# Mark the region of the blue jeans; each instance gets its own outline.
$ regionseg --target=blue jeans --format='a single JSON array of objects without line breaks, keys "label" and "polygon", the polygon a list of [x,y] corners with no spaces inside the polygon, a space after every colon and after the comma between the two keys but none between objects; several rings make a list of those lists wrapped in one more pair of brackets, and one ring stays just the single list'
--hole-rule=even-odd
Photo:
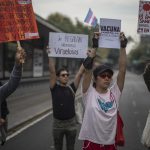
[{"label": "blue jeans", "polygon": [[63,146],[63,140],[65,136],[66,140],[66,150],[74,150],[75,141],[77,132],[76,121],[75,116],[74,118],[67,120],[59,120],[54,118],[53,125],[53,132],[54,142],[55,150],[62,150]]}]

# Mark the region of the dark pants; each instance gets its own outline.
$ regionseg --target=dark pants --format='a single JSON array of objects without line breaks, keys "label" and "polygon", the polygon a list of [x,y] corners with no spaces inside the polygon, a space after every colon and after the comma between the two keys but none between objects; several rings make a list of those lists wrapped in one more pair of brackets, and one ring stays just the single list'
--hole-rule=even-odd
[{"label": "dark pants", "polygon": [[63,146],[63,140],[65,136],[66,139],[66,150],[74,150],[75,141],[77,132],[76,121],[76,119],[74,118],[67,120],[59,120],[54,118],[53,125],[53,134],[54,140],[55,150],[62,150]]},{"label": "dark pants", "polygon": [[7,135],[8,121],[6,117],[5,119],[5,123],[1,126],[0,127],[1,137],[1,141],[4,142],[6,141]]}]

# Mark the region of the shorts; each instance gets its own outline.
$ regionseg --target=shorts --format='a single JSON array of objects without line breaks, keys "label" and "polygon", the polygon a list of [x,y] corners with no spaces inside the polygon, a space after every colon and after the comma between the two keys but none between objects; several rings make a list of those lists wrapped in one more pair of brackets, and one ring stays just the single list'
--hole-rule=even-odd
[{"label": "shorts", "polygon": [[116,148],[115,144],[109,145],[98,144],[91,142],[87,140],[85,140],[83,145],[84,145],[82,149],[83,150],[117,150],[117,146]]}]

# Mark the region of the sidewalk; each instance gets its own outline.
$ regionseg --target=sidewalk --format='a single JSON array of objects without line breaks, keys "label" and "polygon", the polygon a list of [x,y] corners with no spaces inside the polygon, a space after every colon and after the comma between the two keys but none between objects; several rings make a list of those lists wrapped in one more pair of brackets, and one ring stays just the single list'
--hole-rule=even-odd
[{"label": "sidewalk", "polygon": [[21,86],[7,99],[8,103],[8,107],[10,111],[10,113],[8,116],[8,129],[12,131],[13,130],[17,127],[24,124],[25,123],[30,120],[51,110],[52,109],[51,96],[49,88],[49,82],[41,82],[39,83],[29,84],[25,86]]}]

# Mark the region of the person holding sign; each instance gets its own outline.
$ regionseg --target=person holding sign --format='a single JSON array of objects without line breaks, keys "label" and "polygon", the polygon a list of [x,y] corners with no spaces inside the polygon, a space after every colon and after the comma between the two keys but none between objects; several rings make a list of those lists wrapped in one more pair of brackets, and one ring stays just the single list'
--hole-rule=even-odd
[{"label": "person holding sign", "polygon": [[[119,72],[117,76],[117,80],[110,88],[110,86],[112,82],[112,77],[114,73],[112,69],[108,66],[102,64],[98,66],[92,71],[92,69],[87,72],[87,71],[84,73],[82,85],[83,99],[84,104],[85,106],[85,110],[82,124],[81,129],[79,135],[79,139],[84,141],[83,148],[83,150],[116,150],[117,148],[115,142],[116,131],[117,121],[117,113],[119,102],[120,97],[124,86],[127,59],[126,61],[126,51],[127,39],[124,34],[125,33],[120,33],[120,44],[121,46],[119,60]],[[96,33],[96,39],[100,33]],[[96,45],[98,45],[96,41],[92,40],[94,41]],[[93,84],[91,84],[91,81],[93,81]],[[93,77],[92,75],[93,72]]]},{"label": "person holding sign", "polygon": [[[3,122],[2,126],[0,127],[1,137],[1,145],[5,145],[4,144],[6,140],[7,134],[8,121],[7,116],[9,113],[9,112],[6,99],[4,99],[1,104],[1,119]],[[0,81],[0,86],[2,86],[3,85]]]},{"label": "person holding sign", "polygon": [[[149,111],[146,121],[144,129],[142,135],[141,139],[141,143],[148,149],[150,149],[150,138],[149,134],[150,130],[150,111]],[[144,70],[143,76],[144,80],[145,83],[149,92],[150,92],[150,64],[149,59]]]},{"label": "person holding sign", "polygon": [[145,69],[144,70],[143,77],[146,85],[149,91],[150,91],[150,63],[147,63]]},{"label": "person holding sign", "polygon": [[22,70],[22,64],[24,63],[25,59],[25,52],[23,48],[20,47],[18,48],[17,49],[15,60],[15,64],[10,76],[9,81],[3,85],[0,86],[0,130],[2,135],[1,140],[1,146],[2,144],[3,146],[6,141],[7,131],[7,127],[6,127],[7,122],[6,118],[3,118],[3,116],[4,112],[2,112],[3,110],[2,108],[5,101],[7,104],[6,99],[7,97],[15,91],[19,84],[21,78]]},{"label": "person holding sign", "polygon": [[50,90],[52,95],[53,115],[53,134],[54,140],[55,150],[62,150],[63,146],[63,140],[65,136],[66,138],[66,149],[69,150],[74,150],[75,140],[77,132],[77,130],[76,125],[77,125],[75,113],[75,94],[79,85],[81,79],[84,72],[85,70],[86,72],[86,67],[92,66],[93,59],[96,55],[95,51],[89,50],[87,54],[88,54],[88,56],[85,60],[84,62],[75,76],[74,81],[68,85],[69,79],[69,73],[67,69],[63,68],[59,69],[56,73],[55,66],[55,62],[53,58],[49,57],[49,61],[50,81]]}]

